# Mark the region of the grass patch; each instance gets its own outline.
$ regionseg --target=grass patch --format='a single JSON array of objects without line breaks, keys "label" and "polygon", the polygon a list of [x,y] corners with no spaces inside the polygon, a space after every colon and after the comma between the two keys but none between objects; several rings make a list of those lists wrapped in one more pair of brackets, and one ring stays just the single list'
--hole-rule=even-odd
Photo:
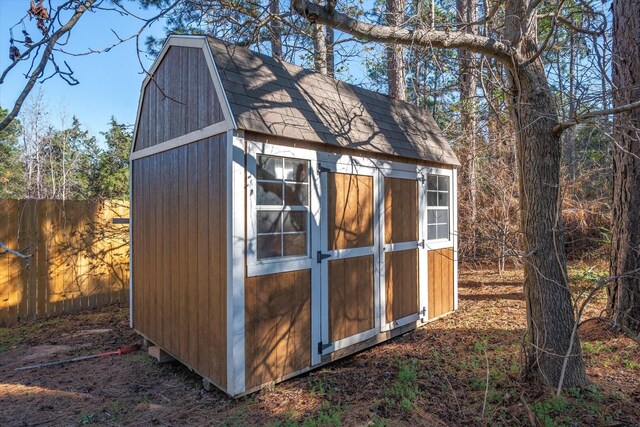
[{"label": "grass patch", "polygon": [[417,362],[413,359],[405,361],[396,358],[396,364],[398,371],[395,379],[386,385],[385,390],[385,395],[387,406],[391,408],[395,408],[404,413],[410,412],[414,407],[419,391],[417,368]]}]

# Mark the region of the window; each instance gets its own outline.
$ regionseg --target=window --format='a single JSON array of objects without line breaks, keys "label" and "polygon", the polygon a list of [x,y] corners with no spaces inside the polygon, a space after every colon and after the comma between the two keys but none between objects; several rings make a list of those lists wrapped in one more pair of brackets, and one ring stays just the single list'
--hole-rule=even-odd
[{"label": "window", "polygon": [[449,186],[450,178],[447,176],[429,174],[427,177],[427,240],[449,239],[449,220],[450,216],[449,205]]},{"label": "window", "polygon": [[304,160],[262,155],[257,154],[256,159],[256,204],[257,260],[289,257],[308,256],[309,204],[309,162]]}]

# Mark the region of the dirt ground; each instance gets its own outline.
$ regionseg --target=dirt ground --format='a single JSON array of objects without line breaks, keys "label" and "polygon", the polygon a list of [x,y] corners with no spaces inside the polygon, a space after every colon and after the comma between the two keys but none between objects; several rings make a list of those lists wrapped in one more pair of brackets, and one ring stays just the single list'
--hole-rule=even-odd
[{"label": "dirt ground", "polygon": [[[460,281],[460,307],[457,312],[400,337],[323,368],[238,400],[230,399],[220,392],[203,390],[199,377],[178,363],[159,365],[142,350],[129,354],[28,371],[14,371],[21,366],[113,350],[143,341],[128,327],[128,308],[117,306],[0,329],[0,426],[109,424],[119,425],[429,425],[640,425],[640,349],[632,340],[608,331],[606,322],[590,321],[581,328],[582,347],[592,385],[585,389],[567,389],[559,399],[549,390],[519,381],[521,339],[525,325],[521,272],[514,270],[501,276],[491,271],[466,271],[462,270]],[[571,273],[579,286],[588,286],[595,271],[584,266],[576,266]],[[605,295],[600,294],[586,316],[598,315],[603,306]]]}]

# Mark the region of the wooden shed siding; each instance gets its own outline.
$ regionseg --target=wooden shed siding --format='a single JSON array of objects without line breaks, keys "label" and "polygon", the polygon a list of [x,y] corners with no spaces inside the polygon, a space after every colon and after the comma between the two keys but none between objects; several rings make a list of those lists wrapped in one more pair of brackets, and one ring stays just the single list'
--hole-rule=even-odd
[{"label": "wooden shed siding", "polygon": [[429,320],[436,317],[454,310],[454,256],[453,247],[439,250],[430,250],[428,253],[428,298],[429,302],[428,313]]},{"label": "wooden shed siding", "polygon": [[342,259],[329,261],[328,270],[329,302],[329,332],[331,342],[336,341],[370,329],[374,327],[374,300],[373,255]]},{"label": "wooden shed siding", "polygon": [[177,46],[171,46],[145,89],[141,107],[136,136],[135,152],[223,121],[224,114],[217,97],[211,75],[202,49]]},{"label": "wooden shed siding", "polygon": [[385,253],[386,311],[386,318],[387,322],[391,322],[412,314],[418,313],[418,273],[419,269],[418,264],[418,249],[411,249],[408,250]]},{"label": "wooden shed siding", "polygon": [[226,189],[226,133],[137,160],[133,162],[133,190],[132,194],[134,327],[152,341],[218,385],[226,385]]},{"label": "wooden shed siding", "polygon": [[385,218],[385,244],[418,241],[418,188],[416,180],[393,178],[384,178],[384,188],[385,196],[384,200]]},{"label": "wooden shed siding", "polygon": [[373,246],[373,177],[369,176],[337,173],[329,173],[327,178],[328,196],[328,234],[329,250],[347,249]]},{"label": "wooden shed siding", "polygon": [[310,315],[311,303],[311,270],[306,270],[296,271],[245,278],[245,381],[247,390],[281,378],[286,375],[309,367],[311,363],[310,351],[311,323]]}]

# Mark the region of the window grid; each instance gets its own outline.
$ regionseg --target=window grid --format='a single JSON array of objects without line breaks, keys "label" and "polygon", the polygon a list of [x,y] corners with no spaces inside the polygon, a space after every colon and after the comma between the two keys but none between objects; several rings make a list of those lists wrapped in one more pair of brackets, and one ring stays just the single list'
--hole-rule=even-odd
[{"label": "window grid", "polygon": [[[256,219],[258,223],[257,236],[257,259],[273,259],[308,256],[309,237],[309,185],[308,181],[309,161],[262,155],[257,155],[257,168],[256,175],[257,191],[256,195],[257,199],[260,189],[269,188],[264,184],[271,184],[275,190],[275,185],[280,185],[279,195],[275,194],[280,203],[261,204],[261,200],[256,200]],[[279,253],[260,256],[260,239],[278,236],[279,244]],[[276,231],[260,231],[261,214],[269,213],[278,213]],[[286,240],[288,236],[299,236],[303,238],[304,251],[300,253],[287,254]],[[300,230],[286,231],[286,219],[293,222],[292,213],[302,213],[304,218],[302,222],[304,225]],[[269,162],[274,162],[275,179],[257,178],[269,172],[259,169]],[[298,164],[298,168],[303,165],[301,173],[296,177],[296,171],[291,170],[294,179],[288,179],[287,163]],[[288,195],[296,196],[298,192],[296,199],[287,199]],[[301,204],[286,204],[294,200]]]},{"label": "window grid", "polygon": [[449,184],[449,176],[428,174],[427,179],[427,240],[434,240],[449,239]]}]

